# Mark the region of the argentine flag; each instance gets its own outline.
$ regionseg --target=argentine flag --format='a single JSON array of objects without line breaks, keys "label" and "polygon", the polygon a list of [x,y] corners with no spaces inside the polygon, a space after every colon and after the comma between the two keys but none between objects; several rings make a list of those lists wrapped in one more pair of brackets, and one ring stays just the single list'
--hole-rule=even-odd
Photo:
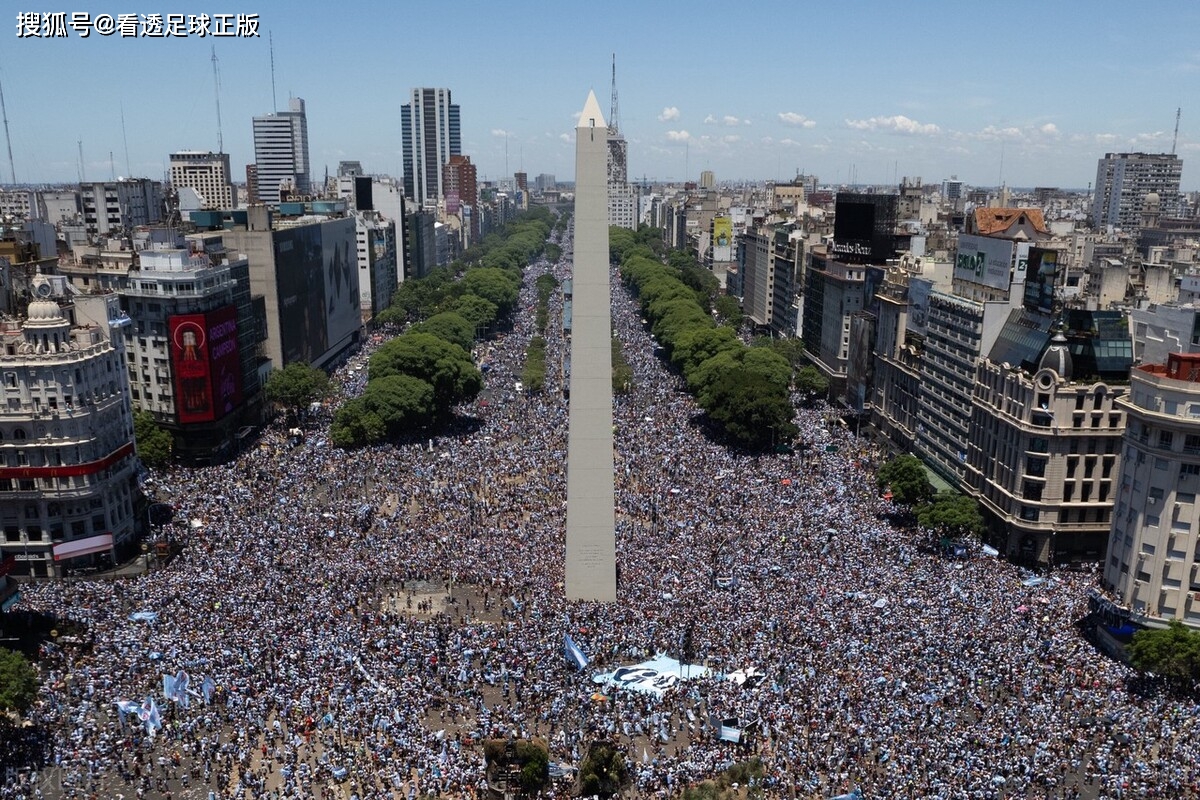
[{"label": "argentine flag", "polygon": [[568,633],[564,638],[564,654],[568,662],[576,666],[577,669],[581,671],[587,666],[589,660]]}]

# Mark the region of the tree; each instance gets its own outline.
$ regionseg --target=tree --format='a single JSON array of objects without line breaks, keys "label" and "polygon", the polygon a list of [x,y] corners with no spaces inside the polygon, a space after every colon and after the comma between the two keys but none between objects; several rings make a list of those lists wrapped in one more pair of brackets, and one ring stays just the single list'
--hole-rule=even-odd
[{"label": "tree", "polygon": [[751,450],[760,450],[788,441],[798,432],[792,420],[794,412],[786,391],[782,391],[761,374],[742,365],[724,373],[703,393],[701,403],[711,419],[719,423],[734,443]]},{"label": "tree", "polygon": [[469,352],[473,346],[475,337],[475,326],[457,312],[441,312],[412,327],[413,331],[432,334],[447,341],[458,345]]},{"label": "tree", "polygon": [[161,467],[171,462],[173,447],[173,437],[167,431],[160,427],[150,411],[140,410],[135,412],[133,417],[135,444],[138,457],[147,467]]},{"label": "tree", "polygon": [[737,298],[730,295],[720,295],[715,298],[713,305],[720,323],[736,329],[740,327],[744,318],[741,306]]},{"label": "tree", "polygon": [[709,328],[703,325],[682,331],[677,338],[671,353],[671,360],[686,377],[705,361],[720,352],[740,350],[744,348],[733,329],[728,327]]},{"label": "tree", "polygon": [[629,779],[629,775],[624,756],[614,744],[608,741],[593,742],[581,765],[579,774],[581,795],[609,798],[618,794]]},{"label": "tree", "polygon": [[264,395],[267,400],[288,410],[295,411],[306,407],[310,404],[323,398],[329,393],[329,377],[321,370],[304,363],[297,362],[273,371],[268,378],[264,387]]},{"label": "tree", "polygon": [[408,375],[390,375],[370,381],[361,397],[348,402],[339,409],[331,426],[331,439],[335,445],[345,448],[373,443],[419,430],[433,419],[435,412],[433,387],[424,381]]},{"label": "tree", "polygon": [[428,333],[411,332],[383,344],[370,359],[368,367],[369,380],[373,381],[391,375],[409,375],[424,381],[433,387],[437,414],[447,414],[454,405],[472,400],[481,390],[483,383],[481,374],[474,364],[468,352],[461,347]]},{"label": "tree", "polygon": [[515,307],[518,298],[520,278],[503,269],[494,267],[480,267],[468,271],[460,282],[464,293],[475,294],[497,305],[499,318],[507,317]]},{"label": "tree", "polygon": [[877,475],[877,482],[880,488],[890,488],[895,503],[903,505],[914,506],[933,498],[934,490],[922,463],[915,455],[901,455],[892,459],[879,468]]},{"label": "tree", "polygon": [[1191,630],[1177,619],[1171,619],[1166,629],[1144,629],[1134,634],[1127,650],[1130,660],[1134,667],[1143,672],[1151,672],[1164,678],[1176,689],[1192,689],[1196,681],[1200,679],[1200,632]]},{"label": "tree", "polygon": [[809,365],[800,369],[796,374],[795,381],[797,390],[810,402],[815,398],[828,396],[830,385],[829,381],[815,366]]},{"label": "tree", "polygon": [[14,711],[21,714],[28,710],[36,699],[38,688],[38,678],[36,670],[21,653],[0,647],[0,711]]},{"label": "tree", "polygon": [[955,492],[944,492],[936,495],[931,502],[924,503],[917,508],[916,513],[919,524],[926,528],[940,531],[949,536],[968,536],[979,537],[983,533],[984,522],[976,500],[966,495]]},{"label": "tree", "polygon": [[496,304],[477,295],[468,293],[460,296],[450,310],[466,319],[477,331],[491,326],[496,321],[498,310]]},{"label": "tree", "polygon": [[614,394],[621,395],[626,394],[632,389],[634,372],[623,354],[623,349],[619,338],[613,335],[611,351],[612,373],[612,386]]}]

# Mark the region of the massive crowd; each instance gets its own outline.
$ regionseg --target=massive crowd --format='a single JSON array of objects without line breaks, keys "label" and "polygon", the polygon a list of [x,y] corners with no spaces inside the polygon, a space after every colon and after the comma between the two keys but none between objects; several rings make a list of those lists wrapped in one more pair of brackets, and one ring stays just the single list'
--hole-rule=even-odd
[{"label": "massive crowd", "polygon": [[[614,327],[635,375],[632,391],[615,399],[619,601],[614,604],[567,603],[563,594],[567,402],[560,392],[565,340],[550,324],[546,392],[530,395],[515,389],[533,323],[534,279],[548,269],[565,278],[567,265],[538,263],[528,269],[515,328],[477,349],[489,389],[461,413],[469,422],[425,442],[344,452],[328,446],[319,420],[295,448],[277,428],[231,464],[156,475],[159,498],[177,507],[182,554],[168,565],[132,579],[29,585],[18,608],[53,613],[81,625],[91,646],[51,645],[41,660],[43,686],[27,737],[47,737],[51,763],[39,767],[13,742],[0,798],[388,798],[485,796],[481,737],[540,736],[548,742],[552,761],[578,765],[592,740],[611,736],[625,748],[632,775],[628,796],[669,798],[737,761],[761,757],[767,797],[827,797],[860,786],[866,798],[1200,798],[1200,708],[1163,695],[1130,691],[1131,672],[1097,653],[1077,632],[1090,576],[1065,573],[1028,588],[1014,566],[984,557],[950,560],[920,548],[920,534],[892,527],[873,483],[870,448],[817,409],[797,410],[804,447],[788,454],[736,455],[703,434],[701,413],[664,366],[632,300],[614,279]],[[711,668],[660,696],[602,688],[590,676],[664,651]],[[161,697],[161,676],[181,669],[216,682],[211,704],[195,696],[186,709]],[[120,721],[114,702],[156,695],[165,722],[152,738],[137,720]],[[371,344],[338,371],[336,385],[343,399],[363,390]],[[714,716],[746,727],[746,742],[724,742],[707,722]],[[592,661],[580,672],[562,654],[568,632]],[[721,675],[750,668],[762,678],[739,685]],[[453,581],[455,601],[424,590]],[[364,503],[378,509],[370,528],[359,523]],[[155,612],[156,622],[129,618],[137,611]]]}]

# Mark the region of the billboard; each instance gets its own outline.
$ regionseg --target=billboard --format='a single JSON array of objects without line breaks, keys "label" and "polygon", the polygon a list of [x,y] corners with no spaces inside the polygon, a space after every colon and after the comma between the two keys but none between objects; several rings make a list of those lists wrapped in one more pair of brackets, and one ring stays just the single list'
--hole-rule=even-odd
[{"label": "billboard", "polygon": [[906,323],[906,330],[914,333],[923,337],[927,335],[927,324],[929,305],[929,299],[933,284],[932,279],[910,278],[908,288],[909,311]]},{"label": "billboard", "polygon": [[1055,292],[1058,276],[1058,252],[1031,246],[1029,254],[1024,294],[1024,304],[1029,310],[1052,314],[1054,308]]},{"label": "billboard", "polygon": [[174,378],[177,417],[180,423],[211,422],[222,418],[242,402],[241,367],[237,336],[236,307],[231,304],[204,314],[173,315],[168,319],[169,343]]},{"label": "billboard", "polygon": [[360,328],[359,295],[355,223],[352,217],[299,226],[275,232],[274,247],[279,310],[280,342],[284,366],[297,362],[312,364],[321,362],[327,353]]},{"label": "billboard", "polygon": [[719,262],[732,260],[732,246],[733,242],[732,221],[731,217],[715,217],[712,224],[712,260]]},{"label": "billboard", "polygon": [[1014,241],[981,236],[962,234],[958,240],[958,247],[953,276],[957,280],[961,280],[984,285],[1001,290],[1008,290],[1012,281]]},{"label": "billboard", "polygon": [[1015,267],[1013,279],[1013,283],[1024,283],[1026,278],[1030,247],[1030,242],[1018,242],[1016,245],[1016,254]]},{"label": "billboard", "polygon": [[838,261],[857,263],[881,263],[894,256],[894,231],[897,213],[897,195],[874,195],[850,193],[839,193],[836,199],[834,221],[834,233],[830,251]]}]

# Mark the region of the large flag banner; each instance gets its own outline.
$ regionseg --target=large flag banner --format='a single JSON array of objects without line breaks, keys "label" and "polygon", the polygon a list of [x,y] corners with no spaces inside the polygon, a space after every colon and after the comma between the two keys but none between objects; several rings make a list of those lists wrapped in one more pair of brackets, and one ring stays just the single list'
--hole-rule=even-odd
[{"label": "large flag banner", "polygon": [[568,662],[574,665],[578,670],[582,671],[588,664],[589,660],[568,633],[564,638],[564,654]]},{"label": "large flag banner", "polygon": [[127,717],[131,714],[135,716],[139,716],[140,707],[137,702],[129,700],[117,700],[115,702],[118,712],[120,724],[124,727]]},{"label": "large flag banner", "polygon": [[621,667],[610,673],[597,674],[592,678],[595,683],[608,685],[641,693],[650,694],[660,697],[667,691],[684,681],[702,678],[708,676],[712,670],[702,665],[685,664],[664,654],[659,654],[655,658],[636,664]]},{"label": "large flag banner", "polygon": [[201,686],[201,692],[207,705],[212,703],[212,697],[216,687],[215,681],[210,677],[206,676],[202,681]]},{"label": "large flag banner", "polygon": [[162,674],[162,689],[165,700],[177,701],[177,691],[175,678],[168,674]]},{"label": "large flag banner", "polygon": [[190,707],[190,698],[189,694],[190,676],[184,669],[180,669],[176,675],[174,681],[175,694],[174,701],[186,710]]}]

